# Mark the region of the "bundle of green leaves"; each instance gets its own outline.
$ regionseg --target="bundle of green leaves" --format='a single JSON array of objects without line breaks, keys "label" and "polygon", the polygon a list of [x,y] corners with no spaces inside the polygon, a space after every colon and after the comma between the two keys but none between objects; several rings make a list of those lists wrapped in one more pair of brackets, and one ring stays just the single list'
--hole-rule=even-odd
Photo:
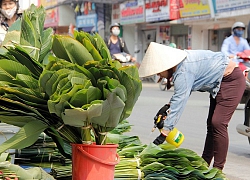
[{"label": "bundle of green leaves", "polygon": [[[54,35],[53,30],[49,28],[44,31],[45,9],[41,7],[36,8],[33,4],[28,10],[23,13],[22,19],[15,24],[8,33],[0,54],[0,117],[1,121],[10,124],[21,127],[20,131],[0,146],[0,153],[8,149],[19,149],[24,148],[33,144],[41,133],[44,132],[53,138],[59,149],[65,156],[70,157],[71,151],[70,143],[88,143],[105,144],[107,132],[112,131],[116,126],[130,115],[142,89],[142,85],[138,73],[138,69],[134,66],[122,67],[118,61],[112,61],[109,51],[105,43],[98,33],[92,34],[74,31],[74,38],[66,35]],[[18,41],[14,42],[10,40],[10,36]],[[21,28],[18,28],[18,22]]]}]

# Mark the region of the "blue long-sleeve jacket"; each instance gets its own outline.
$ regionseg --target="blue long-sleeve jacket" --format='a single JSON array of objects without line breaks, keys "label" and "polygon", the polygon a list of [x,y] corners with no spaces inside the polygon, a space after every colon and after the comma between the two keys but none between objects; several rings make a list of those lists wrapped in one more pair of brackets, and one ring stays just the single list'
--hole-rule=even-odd
[{"label": "blue long-sleeve jacket", "polygon": [[210,93],[214,98],[218,93],[225,69],[229,63],[229,60],[226,55],[221,52],[214,52],[207,50],[186,50],[188,56],[178,65],[176,70],[173,75],[174,89],[174,93],[170,101],[170,110],[168,115],[164,123],[164,129],[172,130],[180,118],[189,97],[192,91],[205,91]]}]

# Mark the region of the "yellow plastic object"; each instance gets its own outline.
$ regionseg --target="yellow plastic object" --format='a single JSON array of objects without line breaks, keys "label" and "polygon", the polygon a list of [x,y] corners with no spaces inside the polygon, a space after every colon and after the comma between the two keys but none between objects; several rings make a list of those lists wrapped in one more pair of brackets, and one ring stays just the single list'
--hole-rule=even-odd
[{"label": "yellow plastic object", "polygon": [[168,135],[166,138],[166,141],[171,144],[178,148],[182,143],[184,140],[184,135],[176,128],[174,128]]}]

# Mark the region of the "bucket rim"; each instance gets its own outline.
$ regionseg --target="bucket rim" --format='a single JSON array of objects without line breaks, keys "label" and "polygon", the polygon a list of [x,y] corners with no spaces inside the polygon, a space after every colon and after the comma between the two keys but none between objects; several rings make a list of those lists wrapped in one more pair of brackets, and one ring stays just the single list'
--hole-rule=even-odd
[{"label": "bucket rim", "polygon": [[109,143],[102,145],[98,145],[94,142],[90,144],[83,144],[75,143],[71,143],[71,146],[84,146],[82,147],[96,146],[101,148],[101,147],[105,148],[110,147],[116,147],[120,146],[117,144]]}]

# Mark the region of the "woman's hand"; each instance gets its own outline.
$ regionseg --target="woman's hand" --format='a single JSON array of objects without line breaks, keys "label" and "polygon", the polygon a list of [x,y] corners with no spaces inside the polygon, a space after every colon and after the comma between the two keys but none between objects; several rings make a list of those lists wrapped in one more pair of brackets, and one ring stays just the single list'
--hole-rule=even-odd
[{"label": "woman's hand", "polygon": [[136,58],[131,56],[131,62],[136,62]]}]

